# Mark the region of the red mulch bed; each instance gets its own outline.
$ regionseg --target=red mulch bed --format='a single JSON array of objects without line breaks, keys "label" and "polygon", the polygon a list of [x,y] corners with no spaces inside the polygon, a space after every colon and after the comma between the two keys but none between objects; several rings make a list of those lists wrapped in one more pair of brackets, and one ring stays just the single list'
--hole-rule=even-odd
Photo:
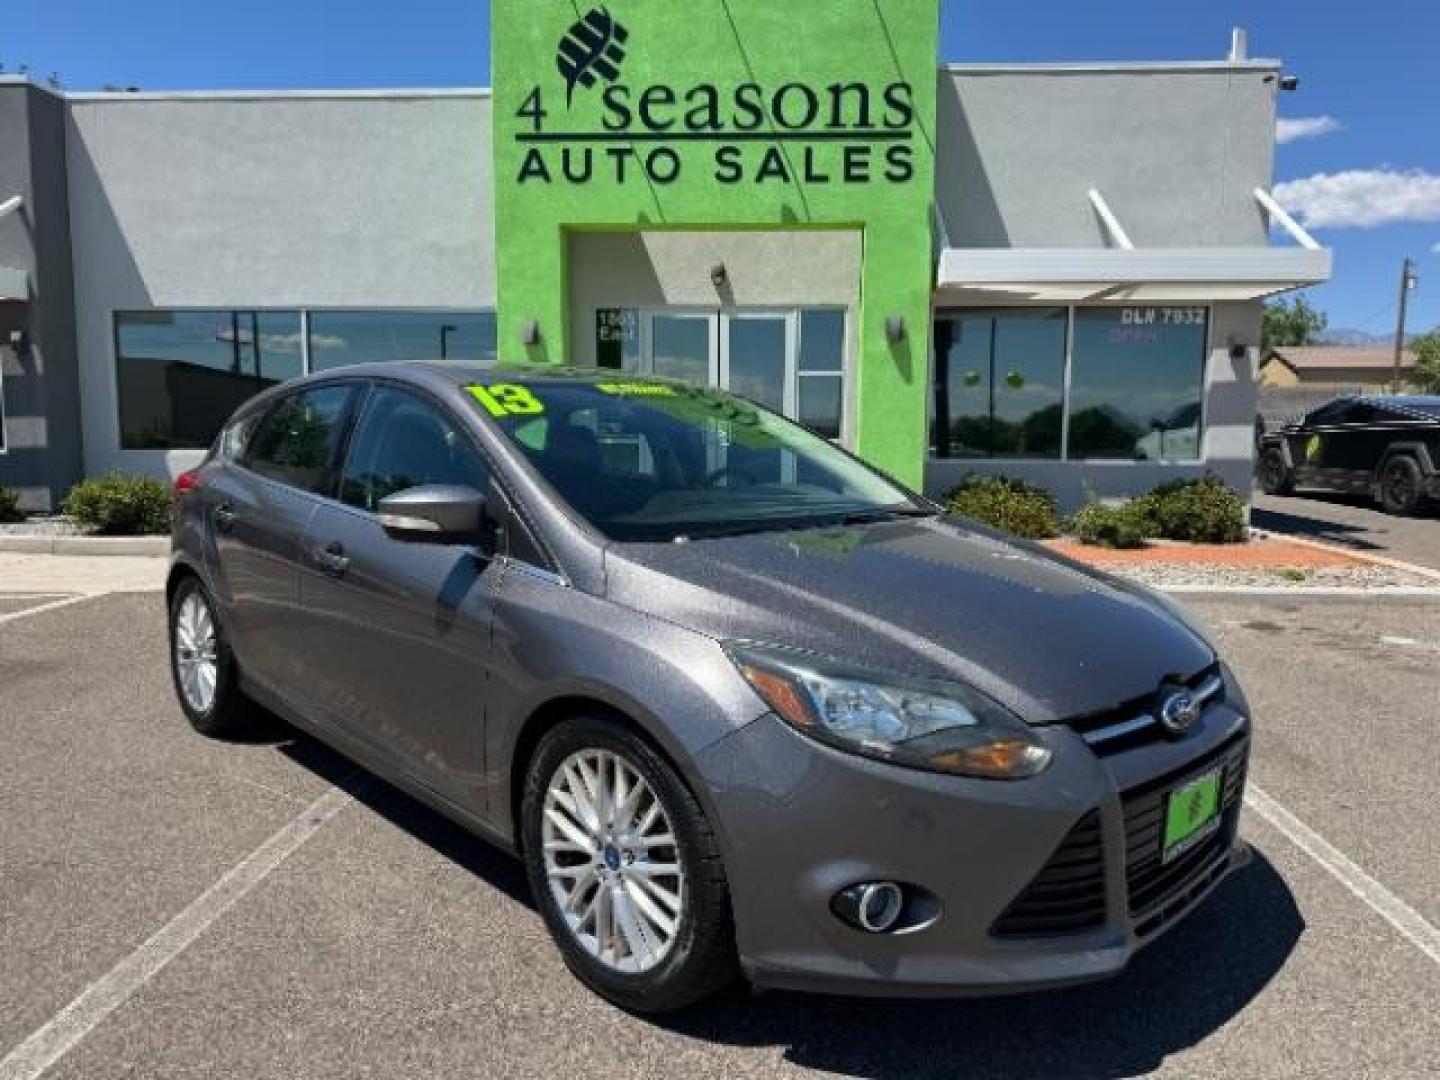
[{"label": "red mulch bed", "polygon": [[1267,569],[1274,568],[1304,568],[1311,569],[1346,568],[1364,565],[1364,561],[1341,553],[1279,539],[1262,538],[1235,545],[1214,545],[1155,542],[1136,550],[1117,550],[1085,545],[1072,540],[1055,540],[1045,542],[1053,550],[1082,562],[1102,566],[1129,565],[1208,565]]}]

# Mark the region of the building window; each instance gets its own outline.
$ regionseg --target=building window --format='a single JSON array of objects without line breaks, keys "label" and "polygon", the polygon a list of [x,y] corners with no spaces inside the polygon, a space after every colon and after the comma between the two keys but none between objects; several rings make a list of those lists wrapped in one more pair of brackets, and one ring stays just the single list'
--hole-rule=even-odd
[{"label": "building window", "polygon": [[1195,461],[1199,456],[1202,394],[1209,317],[1206,308],[1123,307],[1078,309],[1075,314],[1069,422],[1069,459],[1116,459],[1173,462]]},{"label": "building window", "polygon": [[932,419],[932,446],[937,457],[1059,459],[1061,448],[1067,325],[1067,312],[1063,309],[970,310],[937,319],[935,331],[936,362]]},{"label": "building window", "polygon": [[[1200,457],[1204,371],[1208,345],[1209,311],[1202,307],[1089,307],[1085,308],[976,309],[939,315],[935,327],[935,361],[931,421],[931,450],[937,458],[1007,458],[1192,462]],[[1062,447],[1062,417],[1068,435]]]},{"label": "building window", "polygon": [[822,437],[838,441],[842,436],[844,358],[845,352],[845,312],[841,310],[803,310],[800,314],[800,335],[797,377],[796,415],[799,423]]},{"label": "building window", "polygon": [[233,411],[254,394],[303,373],[300,313],[295,311],[144,311],[115,313],[115,330],[121,447],[128,449],[207,448]]},{"label": "building window", "polygon": [[494,362],[498,350],[495,314],[475,311],[332,310],[309,313],[309,357],[313,372],[363,363],[406,361],[436,361],[463,364]]},{"label": "building window", "polygon": [[496,356],[496,326],[493,312],[370,310],[303,312],[299,311],[149,310],[114,314],[121,443],[123,449],[207,449],[228,418],[246,400],[265,389],[311,372],[369,362],[421,360],[446,360],[457,363],[492,362]]}]

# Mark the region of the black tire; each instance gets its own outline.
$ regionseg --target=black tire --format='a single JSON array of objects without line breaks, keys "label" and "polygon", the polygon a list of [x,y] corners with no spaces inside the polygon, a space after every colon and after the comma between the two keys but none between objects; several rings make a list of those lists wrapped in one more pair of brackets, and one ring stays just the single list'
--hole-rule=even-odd
[{"label": "black tire", "polygon": [[[237,688],[235,661],[213,600],[198,577],[188,576],[179,583],[171,599],[168,638],[172,679],[179,703],[193,729],[208,737],[231,737],[244,733],[253,724],[254,709]],[[193,598],[204,606],[214,626],[215,640],[216,677],[213,697],[208,708],[198,708],[188,698],[182,683],[180,653],[177,647],[177,626],[183,606]]]},{"label": "black tire", "polygon": [[1417,461],[1411,456],[1400,454],[1389,459],[1382,468],[1378,485],[1380,502],[1386,513],[1399,516],[1412,516],[1419,510],[1424,501],[1423,475]]},{"label": "black tire", "polygon": [[[569,970],[594,992],[627,1011],[651,1015],[680,1011],[732,985],[739,973],[728,887],[718,844],[703,809],[670,764],[623,723],[600,716],[585,716],[561,723],[543,736],[527,768],[521,807],[522,855],[532,894]],[[542,825],[547,791],[558,770],[574,753],[596,750],[617,754],[649,784],[668,817],[677,842],[676,854],[687,878],[675,937],[669,953],[653,969],[639,973],[621,972],[591,955],[566,923],[546,875]]]},{"label": "black tire", "polygon": [[1262,452],[1258,464],[1257,470],[1262,491],[1270,496],[1289,496],[1294,492],[1295,484],[1294,473],[1287,462],[1283,451],[1278,448],[1271,447]]}]

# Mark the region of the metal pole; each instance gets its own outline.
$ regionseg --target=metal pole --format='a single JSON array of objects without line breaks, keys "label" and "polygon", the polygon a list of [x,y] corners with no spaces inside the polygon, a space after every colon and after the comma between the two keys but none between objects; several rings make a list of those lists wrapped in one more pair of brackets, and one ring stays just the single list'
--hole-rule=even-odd
[{"label": "metal pole", "polygon": [[1408,293],[1414,285],[1412,260],[1407,257],[1403,263],[1401,276],[1397,327],[1394,345],[1394,363],[1392,385],[1392,392],[1397,394],[1401,393],[1401,378],[1402,360],[1405,341],[1408,299]]}]

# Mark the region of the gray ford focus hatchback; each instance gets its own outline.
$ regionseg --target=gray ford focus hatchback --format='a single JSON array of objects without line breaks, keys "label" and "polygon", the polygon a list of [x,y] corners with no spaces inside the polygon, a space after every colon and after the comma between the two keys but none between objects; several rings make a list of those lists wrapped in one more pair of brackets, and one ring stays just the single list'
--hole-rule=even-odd
[{"label": "gray ford focus hatchback", "polygon": [[275,388],[248,402],[229,422],[203,464],[180,477],[168,600],[173,674],[182,709],[203,734],[234,734],[261,704],[523,860],[541,915],[573,973],[601,995],[633,1011],[681,1009],[743,976],[754,985],[879,995],[986,995],[1108,977],[1206,897],[1247,856],[1237,832],[1252,726],[1244,694],[1202,633],[1168,600],[946,514],[805,429],[729,393],[599,370],[415,365],[346,368]]}]

